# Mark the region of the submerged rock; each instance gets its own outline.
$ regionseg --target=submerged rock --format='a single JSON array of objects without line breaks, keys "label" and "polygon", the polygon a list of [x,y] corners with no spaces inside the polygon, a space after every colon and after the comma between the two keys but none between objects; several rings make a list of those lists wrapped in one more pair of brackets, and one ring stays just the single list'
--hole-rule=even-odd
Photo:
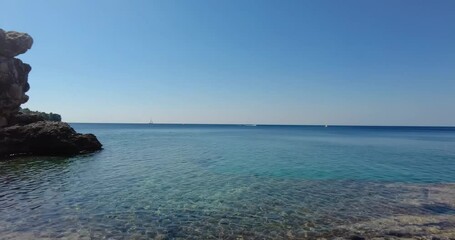
[{"label": "submerged rock", "polygon": [[66,123],[61,122],[39,121],[37,122],[21,126],[22,125],[16,125],[4,128],[0,128],[0,156],[7,156],[19,154],[36,155],[71,155],[96,151],[101,149],[102,145],[93,134],[80,134],[78,133]]}]

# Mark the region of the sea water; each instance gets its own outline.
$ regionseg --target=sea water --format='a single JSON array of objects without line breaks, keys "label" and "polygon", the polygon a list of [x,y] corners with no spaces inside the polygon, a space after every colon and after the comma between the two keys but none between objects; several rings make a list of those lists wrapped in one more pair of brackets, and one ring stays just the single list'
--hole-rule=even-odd
[{"label": "sea water", "polygon": [[389,127],[206,125],[126,124],[71,124],[77,131],[95,133],[105,148],[97,153],[72,157],[22,157],[0,163],[0,238],[11,239],[60,238],[87,239],[91,238],[122,239],[260,239],[333,237],[338,236],[347,237],[357,234],[375,236],[376,223],[404,216],[443,218],[445,225],[439,228],[455,229],[455,197],[455,128],[443,127]]}]

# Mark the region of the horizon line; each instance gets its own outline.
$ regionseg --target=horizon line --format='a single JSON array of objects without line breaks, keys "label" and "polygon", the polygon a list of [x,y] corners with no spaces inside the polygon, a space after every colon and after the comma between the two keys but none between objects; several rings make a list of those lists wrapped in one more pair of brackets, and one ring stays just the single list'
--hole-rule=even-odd
[{"label": "horizon line", "polygon": [[453,128],[455,128],[455,125],[378,125],[356,124],[284,124],[262,123],[257,123],[259,124],[253,123],[187,123],[177,122],[159,123],[153,122],[155,123],[135,122],[66,122],[72,124],[123,124],[128,125],[126,124],[135,125],[221,125],[244,126],[253,126],[251,125],[258,126],[317,126],[326,127],[324,126],[333,127],[422,127],[420,128],[429,127]]}]

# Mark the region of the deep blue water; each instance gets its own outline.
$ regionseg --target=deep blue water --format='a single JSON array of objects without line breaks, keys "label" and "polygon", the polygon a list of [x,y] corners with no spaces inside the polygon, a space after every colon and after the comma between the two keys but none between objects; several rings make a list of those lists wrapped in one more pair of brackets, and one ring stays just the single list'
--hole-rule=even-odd
[{"label": "deep blue water", "polygon": [[[64,237],[84,238],[84,237],[121,239],[133,236],[139,238],[256,238],[281,238],[335,235],[334,230],[338,225],[405,214],[434,214],[428,206],[428,188],[442,185],[452,189],[455,182],[455,128],[441,127],[388,127],[286,126],[120,124],[71,124],[77,131],[94,133],[104,145],[104,150],[93,154],[74,157],[26,157],[0,163],[0,235],[18,238],[26,236],[59,238]],[[449,206],[444,214],[455,214]],[[409,198],[422,204],[410,204]]]}]

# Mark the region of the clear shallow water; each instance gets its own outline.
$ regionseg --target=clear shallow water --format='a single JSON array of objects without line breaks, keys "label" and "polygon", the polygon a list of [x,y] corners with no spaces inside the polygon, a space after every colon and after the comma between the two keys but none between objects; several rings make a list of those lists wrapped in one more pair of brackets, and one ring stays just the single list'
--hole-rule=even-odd
[{"label": "clear shallow water", "polygon": [[[403,215],[436,216],[455,216],[455,196],[453,192],[455,180],[455,128],[416,128],[330,127],[194,125],[72,124],[77,131],[95,133],[104,145],[104,150],[94,154],[69,158],[49,157],[28,157],[0,163],[0,236],[7,238],[107,238],[118,239],[141,238],[187,238],[262,239],[349,236],[353,233],[339,226]],[[450,221],[448,228],[455,228]]]}]

